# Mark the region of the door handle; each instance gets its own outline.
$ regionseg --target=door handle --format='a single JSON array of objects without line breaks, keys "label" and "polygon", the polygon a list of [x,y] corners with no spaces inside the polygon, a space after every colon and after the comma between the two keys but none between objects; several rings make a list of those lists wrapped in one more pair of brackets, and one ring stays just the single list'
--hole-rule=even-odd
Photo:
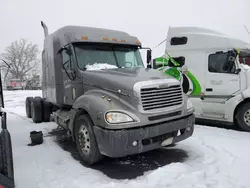
[{"label": "door handle", "polygon": [[232,79],[229,81],[238,81],[238,79]]},{"label": "door handle", "polygon": [[212,92],[214,90],[211,88],[206,88],[207,93],[208,92]]}]

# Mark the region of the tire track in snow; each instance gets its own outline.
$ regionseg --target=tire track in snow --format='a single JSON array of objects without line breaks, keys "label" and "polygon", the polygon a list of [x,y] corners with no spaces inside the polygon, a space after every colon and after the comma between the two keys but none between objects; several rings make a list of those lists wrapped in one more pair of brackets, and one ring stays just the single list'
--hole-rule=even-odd
[{"label": "tire track in snow", "polygon": [[[211,175],[221,174],[219,173],[223,172],[220,162],[221,157],[218,157],[219,154],[220,156],[222,152],[224,154],[226,153],[228,157],[229,157],[231,162],[236,160],[237,157],[223,147],[217,146],[219,145],[214,145],[212,146],[208,144],[205,140],[202,140],[198,138],[198,140],[200,140],[201,145],[209,149],[209,150],[214,152],[213,156],[217,156],[212,159],[210,162],[206,163],[213,166],[215,166],[214,173],[210,172],[210,174],[209,176],[205,176],[205,180],[208,178],[210,178],[211,180]],[[228,182],[231,186],[233,188],[237,187],[237,179],[227,174],[228,175],[223,174],[226,178]],[[213,179],[212,180],[216,182],[216,186],[219,183],[218,180]],[[208,186],[210,186],[209,183]],[[206,175],[206,172],[205,173]]]},{"label": "tire track in snow", "polygon": [[14,115],[22,119],[23,120],[27,120],[25,121],[33,122],[28,118],[23,116],[17,113],[13,112],[10,111],[5,109],[5,112],[8,114]]}]

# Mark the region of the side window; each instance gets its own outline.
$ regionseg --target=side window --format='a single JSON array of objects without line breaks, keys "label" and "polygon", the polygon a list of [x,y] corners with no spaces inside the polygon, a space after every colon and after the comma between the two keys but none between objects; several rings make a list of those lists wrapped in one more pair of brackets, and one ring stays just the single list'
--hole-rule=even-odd
[{"label": "side window", "polygon": [[173,46],[174,45],[182,45],[187,44],[187,39],[188,41],[187,37],[175,37],[171,38],[170,44]]},{"label": "side window", "polygon": [[209,72],[218,73],[235,73],[236,69],[236,64],[229,61],[228,60],[228,53],[218,53],[214,54],[210,54],[208,58],[208,70]]},{"label": "side window", "polygon": [[70,70],[72,70],[72,56],[71,56],[68,54],[67,54],[66,50],[64,50],[61,52],[61,56],[63,61],[64,68],[69,71]]}]

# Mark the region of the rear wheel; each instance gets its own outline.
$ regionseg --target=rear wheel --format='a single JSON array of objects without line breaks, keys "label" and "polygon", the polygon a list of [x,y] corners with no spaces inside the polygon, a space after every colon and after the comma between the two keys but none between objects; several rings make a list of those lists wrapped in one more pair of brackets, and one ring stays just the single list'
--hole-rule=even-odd
[{"label": "rear wheel", "polygon": [[245,131],[250,132],[250,103],[246,103],[242,105],[237,112],[236,116],[237,124],[241,129]]},{"label": "rear wheel", "polygon": [[75,134],[76,143],[78,151],[83,161],[88,165],[90,165],[96,163],[101,160],[103,156],[100,154],[96,139],[93,130],[93,123],[89,115],[85,114],[77,117],[75,123],[74,136]]},{"label": "rear wheel", "polygon": [[32,119],[34,123],[41,123],[43,120],[43,106],[42,102],[43,102],[41,97],[36,97],[32,100],[31,105],[31,109]]},{"label": "rear wheel", "polygon": [[44,100],[42,101],[43,105],[43,121],[45,122],[49,122],[50,121],[50,117],[52,112],[52,106],[50,102]]},{"label": "rear wheel", "polygon": [[34,97],[27,97],[26,100],[25,105],[26,103],[26,115],[29,119],[30,118],[32,117],[31,112],[31,105],[33,98]]}]

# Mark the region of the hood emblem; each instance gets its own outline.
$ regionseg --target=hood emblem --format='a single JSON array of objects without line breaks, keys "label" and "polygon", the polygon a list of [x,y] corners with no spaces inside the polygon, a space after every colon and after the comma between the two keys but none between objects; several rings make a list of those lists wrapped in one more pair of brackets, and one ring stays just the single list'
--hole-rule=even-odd
[{"label": "hood emblem", "polygon": [[164,88],[168,88],[170,86],[167,84],[161,84],[160,86],[159,84],[157,88],[161,89]]},{"label": "hood emblem", "polygon": [[158,77],[150,77],[150,79],[161,79]]}]

